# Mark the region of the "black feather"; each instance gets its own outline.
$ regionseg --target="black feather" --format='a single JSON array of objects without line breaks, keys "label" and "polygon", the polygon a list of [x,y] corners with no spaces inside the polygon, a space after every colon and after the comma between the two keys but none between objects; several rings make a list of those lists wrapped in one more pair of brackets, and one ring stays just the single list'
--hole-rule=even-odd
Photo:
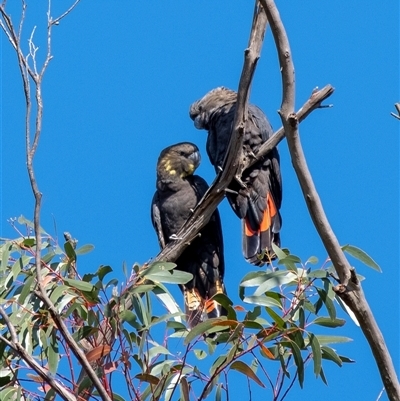
[{"label": "black feather", "polygon": [[[188,218],[197,204],[208,189],[208,185],[203,178],[193,174],[200,161],[200,156],[196,145],[189,143],[179,143],[162,150],[157,165],[157,190],[153,198],[152,207],[152,221],[159,239],[160,246],[164,247],[180,229]],[[177,269],[191,273],[194,279],[181,287],[184,294],[186,314],[188,323],[192,327],[207,318],[226,315],[225,309],[211,299],[216,294],[225,292],[223,281],[224,271],[223,239],[219,213],[216,209],[209,221],[176,261]]]},{"label": "black feather", "polygon": [[[273,254],[272,242],[279,246],[280,242],[281,217],[279,211],[282,201],[282,185],[278,150],[275,148],[265,156],[261,158],[252,166],[243,172],[241,180],[245,187],[233,179],[229,186],[230,191],[226,195],[231,206],[238,217],[245,220],[243,224],[243,254],[249,262],[259,265],[268,261]],[[221,87],[209,92],[201,99],[190,106],[190,116],[195,122],[197,128],[207,129],[208,133],[206,148],[209,157],[217,172],[223,163],[232,132],[237,95],[234,91]],[[263,143],[267,141],[273,134],[272,128],[264,113],[256,106],[249,103],[248,112],[243,141],[244,153],[255,154]],[[271,222],[267,231],[262,229],[266,224],[269,212]],[[266,253],[267,257],[262,256]]]}]

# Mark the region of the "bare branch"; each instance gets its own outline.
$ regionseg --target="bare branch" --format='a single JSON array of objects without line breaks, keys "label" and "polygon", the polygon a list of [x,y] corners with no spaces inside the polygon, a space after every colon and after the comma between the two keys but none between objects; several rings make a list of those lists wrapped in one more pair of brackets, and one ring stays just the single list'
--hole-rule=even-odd
[{"label": "bare branch", "polygon": [[261,2],[266,11],[273,35],[277,46],[282,75],[283,92],[281,108],[279,112],[286,135],[293,166],[297,175],[305,200],[313,222],[339,276],[341,283],[340,291],[345,291],[349,283],[350,277],[350,265],[345,257],[338,241],[330,226],[307,165],[299,137],[297,116],[294,112],[295,90],[294,68],[289,44],[284,27],[282,23],[277,9],[273,0],[262,0]]},{"label": "bare branch", "polygon": [[[49,18],[49,24],[52,25],[58,25],[61,20],[62,19],[68,15],[77,5],[80,1],[81,0],[76,0],[74,4],[66,11],[61,15],[53,20],[54,19]],[[49,7],[50,5],[50,0],[49,2]]]},{"label": "bare branch", "polygon": [[341,281],[336,293],[341,297],[354,313],[372,350],[380,372],[382,380],[390,400],[400,400],[400,388],[391,358],[382,335],[366,300],[355,272],[349,265],[331,228],[324,212],[309,171],[306,162],[299,138],[297,117],[293,111],[295,90],[294,71],[288,39],[277,9],[273,0],[260,0],[267,14],[278,52],[282,72],[283,90],[283,98],[280,113],[285,131],[293,165],[297,175],[312,219],[336,270]]},{"label": "bare branch", "polygon": [[[42,194],[39,189],[34,170],[33,163],[34,158],[38,145],[42,129],[43,111],[43,103],[41,91],[41,85],[43,77],[51,57],[51,28],[53,25],[50,19],[50,0],[48,10],[47,51],[46,58],[40,73],[37,73],[36,60],[36,53],[37,49],[33,42],[34,29],[29,40],[29,53],[27,57],[24,57],[20,46],[23,25],[25,18],[26,3],[23,0],[22,14],[17,35],[13,27],[11,19],[6,13],[3,6],[0,8],[0,12],[5,22],[5,26],[3,30],[7,27],[11,41],[18,57],[18,62],[22,78],[26,104],[25,127],[26,157],[27,169],[31,187],[35,199],[34,212],[34,226],[36,247],[35,252],[36,275],[38,290],[34,292],[43,302],[48,309],[58,328],[77,359],[83,368],[103,400],[111,401],[110,397],[86,358],[85,354],[71,336],[63,320],[58,313],[54,305],[49,298],[42,281],[41,258],[41,246],[42,240],[40,232],[40,215]],[[29,76],[32,78],[35,86],[36,114],[35,119],[35,129],[32,147],[31,144],[31,134],[30,130],[31,118],[31,96]],[[58,19],[60,19],[69,13],[75,7],[76,3],[71,8]],[[33,70],[29,67],[28,58],[31,57],[33,65]],[[65,399],[76,400],[74,397]]]}]

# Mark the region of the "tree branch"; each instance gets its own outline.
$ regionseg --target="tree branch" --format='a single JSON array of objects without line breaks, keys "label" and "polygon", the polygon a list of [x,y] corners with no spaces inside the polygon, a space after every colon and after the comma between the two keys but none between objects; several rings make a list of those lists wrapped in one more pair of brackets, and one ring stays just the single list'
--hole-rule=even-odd
[{"label": "tree branch", "polygon": [[310,215],[337,272],[342,283],[337,290],[339,295],[356,315],[364,334],[368,341],[379,369],[384,384],[390,400],[400,400],[400,388],[393,364],[382,335],[362,291],[354,270],[350,266],[330,226],[324,211],[307,165],[300,141],[298,130],[298,120],[293,111],[294,107],[295,86],[294,71],[288,39],[277,9],[273,0],[260,0],[266,12],[273,34],[277,49],[282,72],[283,90],[283,99],[280,114],[286,135],[293,166],[297,174]]},{"label": "tree branch", "polygon": [[[35,56],[36,52],[33,42],[33,33],[30,39],[30,52],[28,56],[24,58],[21,48],[21,37],[25,14],[26,5],[23,0],[22,14],[20,22],[18,36],[14,29],[11,18],[6,12],[3,6],[0,7],[0,13],[6,23],[1,25],[3,29],[7,34],[6,26],[9,32],[8,36],[17,54],[19,67],[21,72],[26,103],[25,128],[26,156],[27,169],[31,187],[35,199],[34,212],[35,254],[36,276],[38,290],[34,293],[43,301],[57,325],[59,330],[84,370],[103,400],[107,401],[111,401],[110,397],[88,361],[85,354],[74,340],[68,330],[62,318],[58,313],[54,305],[48,296],[42,280],[41,259],[41,246],[42,240],[40,230],[40,215],[42,194],[39,189],[34,170],[33,162],[39,142],[42,128],[43,112],[43,103],[41,91],[41,85],[44,74],[51,58],[51,29],[53,25],[50,15],[50,0],[47,15],[48,20],[47,29],[47,50],[46,57],[41,70],[39,74],[37,73]],[[37,108],[35,118],[35,126],[32,146],[30,129],[31,119],[31,96],[29,75],[32,79],[35,86],[35,96]],[[58,19],[60,19],[69,13],[77,3],[76,1],[71,8]],[[28,59],[29,55],[32,59],[33,65],[33,71],[29,64]]]},{"label": "tree branch", "polygon": [[[169,242],[166,246],[156,257],[152,262],[161,261],[175,261],[195,237],[208,220],[225,195],[224,190],[230,183],[229,176],[223,180],[220,173],[216,178],[205,195],[194,210],[193,214],[184,225],[177,235],[178,240]],[[309,100],[300,108],[296,115],[299,121],[303,121],[312,111],[321,107],[321,103],[333,93],[334,89],[332,86],[328,85],[319,91],[313,93]],[[242,168],[247,168],[253,164],[261,157],[274,148],[286,135],[282,126],[271,138],[260,147],[259,151],[255,154],[256,158],[246,158]],[[230,165],[225,165],[225,170],[231,170]]]},{"label": "tree branch", "polygon": [[392,116],[399,120],[400,120],[400,103],[395,103],[395,105],[394,105],[397,111],[397,114],[396,114],[392,112],[391,113]]},{"label": "tree branch", "polygon": [[327,218],[307,165],[300,141],[298,129],[298,121],[294,112],[295,90],[294,68],[289,44],[284,27],[282,23],[277,9],[273,0],[261,0],[266,11],[277,48],[281,68],[283,92],[281,109],[279,111],[286,135],[293,166],[297,175],[298,179],[312,219],[316,228],[333,263],[341,281],[341,290],[344,291],[349,283],[350,275],[350,266],[342,251],[338,241],[331,228]]},{"label": "tree branch", "polygon": [[0,314],[4,321],[9,331],[11,341],[10,341],[0,334],[0,340],[6,344],[16,352],[43,380],[46,383],[53,388],[56,393],[63,399],[67,401],[77,401],[76,397],[66,388],[58,382],[49,374],[47,370],[40,366],[18,341],[18,336],[13,325],[10,320],[8,316],[2,307],[0,307]]}]

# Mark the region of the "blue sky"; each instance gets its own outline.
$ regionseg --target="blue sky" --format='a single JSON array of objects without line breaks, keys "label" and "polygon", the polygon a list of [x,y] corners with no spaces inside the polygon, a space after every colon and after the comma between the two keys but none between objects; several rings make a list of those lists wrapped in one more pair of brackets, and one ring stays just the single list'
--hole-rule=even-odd
[{"label": "blue sky", "polygon": [[[83,2],[53,30],[53,59],[42,83],[45,110],[42,136],[35,164],[40,189],[43,193],[42,225],[57,237],[67,230],[83,244],[92,242],[96,250],[79,261],[80,272],[93,271],[101,264],[111,264],[117,277],[122,278],[122,264],[144,263],[158,253],[158,243],[150,221],[150,202],[155,189],[155,166],[158,155],[165,146],[182,141],[192,141],[198,145],[203,157],[198,173],[211,183],[215,175],[205,152],[206,132],[196,130],[188,115],[189,105],[211,89],[223,85],[237,90],[251,23],[253,4],[247,1],[155,2],[121,0],[117,2]],[[300,126],[301,139],[309,166],[329,220],[341,244],[353,244],[367,251],[383,269],[382,275],[351,260],[359,273],[366,277],[363,288],[398,369],[399,357],[399,121],[390,116],[394,102],[399,101],[399,5],[397,0],[373,1],[361,5],[355,0],[341,1],[277,2],[290,41],[296,73],[296,108],[300,107],[314,88],[332,84],[336,90],[328,102],[335,107],[315,111]],[[6,220],[19,215],[32,216],[33,202],[25,168],[23,122],[24,102],[16,58],[3,34],[1,44],[1,237],[16,236]],[[382,387],[372,355],[360,330],[350,320],[337,334],[353,337],[354,342],[337,347],[340,352],[356,360],[356,364],[341,367],[325,364],[329,387],[314,379],[311,365],[307,371],[304,391],[294,387],[286,400],[352,399],[356,390],[359,399],[375,400]],[[282,244],[304,260],[313,254],[323,261],[326,253],[311,222],[294,173],[285,141],[279,145],[284,188]],[[275,129],[281,126],[277,111],[281,101],[281,81],[275,47],[268,30],[252,88],[251,100],[265,111]],[[237,286],[242,277],[253,268],[242,259],[240,224],[225,200],[220,206],[223,222],[227,270],[225,279],[230,297],[238,304]],[[25,38],[36,24],[40,58],[44,53],[43,30],[46,8],[28,6]],[[264,396],[253,386],[254,399]],[[63,11],[55,5],[53,17]]]}]

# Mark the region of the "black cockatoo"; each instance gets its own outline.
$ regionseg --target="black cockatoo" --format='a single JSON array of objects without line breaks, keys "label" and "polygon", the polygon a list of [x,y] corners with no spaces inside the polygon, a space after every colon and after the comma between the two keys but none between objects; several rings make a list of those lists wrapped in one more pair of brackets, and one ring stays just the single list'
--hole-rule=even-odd
[{"label": "black cockatoo", "polygon": [[[151,214],[152,222],[157,234],[161,248],[173,239],[190,215],[195,207],[207,190],[208,186],[204,179],[199,176],[193,174],[200,163],[200,154],[197,146],[191,143],[184,142],[169,146],[161,152],[157,164],[157,189],[153,198]],[[225,309],[212,298],[215,294],[226,293],[223,281],[224,269],[223,238],[219,213],[216,209],[209,221],[176,261],[177,269],[190,273],[194,276],[191,281],[181,287],[184,297],[187,321],[191,327],[208,318],[226,315]]]},{"label": "black cockatoo", "polygon": [[[282,199],[282,186],[278,150],[275,148],[243,172],[240,184],[236,179],[231,182],[226,195],[232,208],[243,223],[243,235],[242,246],[245,259],[252,264],[261,265],[275,257],[272,248],[272,242],[280,247],[280,232],[282,221],[279,211]],[[204,129],[208,131],[207,145],[206,146],[208,155],[217,172],[223,167],[223,163],[232,132],[237,96],[236,92],[223,87],[219,87],[210,91],[202,98],[191,105],[189,114],[197,129]],[[261,145],[269,139],[273,133],[272,128],[264,113],[256,106],[249,103],[248,114],[243,141],[244,154],[253,154],[257,152]]]}]

